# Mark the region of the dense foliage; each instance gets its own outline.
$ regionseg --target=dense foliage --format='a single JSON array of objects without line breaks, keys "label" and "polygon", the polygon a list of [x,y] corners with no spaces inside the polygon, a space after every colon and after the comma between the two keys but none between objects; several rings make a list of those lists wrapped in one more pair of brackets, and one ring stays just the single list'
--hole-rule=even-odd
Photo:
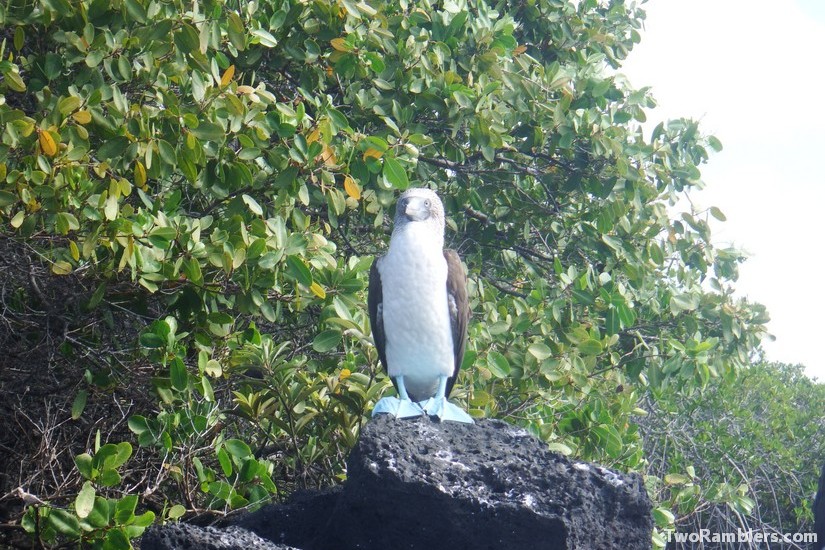
[{"label": "dense foliage", "polygon": [[[390,386],[378,367],[363,302],[370,260],[386,246],[389,214],[398,189],[429,184],[443,195],[449,217],[447,241],[460,251],[468,268],[474,316],[464,371],[454,394],[477,417],[497,417],[525,425],[556,450],[628,470],[644,471],[647,462],[636,422],[641,397],[648,391],[689,393],[719,377],[731,379],[747,364],[768,320],[762,308],[731,296],[741,254],[713,246],[707,216],[724,217],[717,209],[673,215],[676,199],[700,184],[699,166],[721,145],[685,119],[658,126],[648,138],[639,127],[654,102],[646,89],[633,89],[616,71],[639,37],[642,11],[631,2],[540,0],[518,3],[471,0],[184,2],[177,0],[41,0],[0,6],[4,37],[0,53],[0,237],[11,283],[4,295],[5,339],[16,346],[9,372],[33,374],[64,392],[11,400],[8,414],[30,443],[9,458],[4,493],[18,485],[62,506],[32,506],[14,518],[47,545],[63,538],[116,547],[155,520],[244,509],[303,486],[329,485],[344,475],[344,459],[374,401]],[[48,435],[61,443],[48,460],[38,454]]]},{"label": "dense foliage", "polygon": [[[651,413],[642,423],[651,492],[667,503],[675,516],[675,528],[681,533],[698,533],[705,529],[712,533],[751,532],[773,535],[812,533],[812,495],[817,491],[817,475],[825,456],[825,385],[808,380],[800,366],[758,362],[734,379],[723,379],[694,395],[667,396],[653,390],[644,406]],[[768,544],[765,548],[808,548],[790,540]],[[691,548],[691,544],[673,544],[671,548]],[[735,543],[718,548],[740,548]]]}]

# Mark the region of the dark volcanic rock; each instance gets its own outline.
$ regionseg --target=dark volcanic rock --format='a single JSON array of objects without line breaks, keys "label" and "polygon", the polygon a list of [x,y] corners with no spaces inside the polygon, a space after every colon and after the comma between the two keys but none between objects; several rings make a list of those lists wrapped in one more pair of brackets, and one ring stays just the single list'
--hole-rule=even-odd
[{"label": "dark volcanic rock", "polygon": [[649,500],[640,476],[617,473],[594,465],[576,463],[546,450],[546,445],[520,429],[499,421],[483,420],[474,425],[432,422],[428,419],[396,420],[381,416],[367,424],[348,461],[348,478],[342,489],[296,496],[289,504],[269,506],[240,518],[236,526],[270,541],[307,550],[388,550],[392,549],[507,550],[617,550],[650,549],[653,524]]},{"label": "dark volcanic rock", "polygon": [[212,527],[202,527],[181,523],[159,527],[154,526],[145,533],[140,543],[141,550],[277,550],[296,550],[291,547],[270,542],[253,533],[234,526],[224,529]]},{"label": "dark volcanic rock", "polygon": [[[652,528],[651,506],[640,476],[630,476],[587,464],[573,462],[547,450],[545,445],[524,431],[500,421],[488,420],[472,425],[433,422],[426,418],[402,421],[379,416],[366,426],[348,461],[348,479],[332,510],[328,494],[321,514],[312,514],[310,500],[300,504],[304,519],[296,521],[295,511],[277,507],[265,508],[242,519],[240,524],[271,540],[292,544],[307,550],[417,548],[536,550],[543,549],[650,549]],[[293,538],[289,530],[292,523],[301,525],[301,536]],[[316,530],[313,537],[307,526],[307,515]]]}]

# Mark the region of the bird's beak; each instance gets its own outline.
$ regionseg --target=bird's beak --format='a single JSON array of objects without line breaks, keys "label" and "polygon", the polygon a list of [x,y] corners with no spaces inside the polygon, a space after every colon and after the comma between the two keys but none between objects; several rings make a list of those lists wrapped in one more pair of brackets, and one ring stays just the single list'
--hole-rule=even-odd
[{"label": "bird's beak", "polygon": [[426,199],[419,197],[408,197],[401,206],[402,206],[404,215],[411,221],[422,221],[428,219],[431,213],[428,202]]}]

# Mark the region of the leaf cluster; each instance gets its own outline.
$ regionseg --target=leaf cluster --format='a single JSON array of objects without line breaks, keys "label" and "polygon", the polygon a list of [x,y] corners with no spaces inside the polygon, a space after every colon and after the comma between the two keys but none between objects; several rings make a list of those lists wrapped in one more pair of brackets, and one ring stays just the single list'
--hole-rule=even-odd
[{"label": "leaf cluster", "polygon": [[[818,471],[824,454],[822,408],[825,403],[825,386],[806,378],[802,367],[760,361],[747,368],[740,376],[723,380],[694,395],[654,393],[644,406],[651,413],[640,424],[649,465],[646,472],[649,489],[663,505],[655,514],[659,527],[694,533],[706,528],[710,532],[733,532],[737,530],[784,534],[812,532],[811,496],[816,492]],[[787,541],[776,548],[798,548]]]},{"label": "leaf cluster", "polygon": [[669,121],[645,137],[640,126],[655,103],[647,89],[634,89],[616,70],[637,41],[644,14],[634,3],[545,0],[523,3],[452,0],[436,4],[424,1],[280,0],[241,3],[150,0],[45,0],[0,8],[7,36],[0,48],[0,229],[4,238],[33,243],[52,275],[90,287],[63,350],[82,359],[103,337],[101,325],[82,320],[128,310],[132,329],[121,333],[118,361],[80,365],[84,383],[70,415],[80,421],[90,404],[124,388],[125,372],[139,372],[139,389],[154,405],[131,415],[128,426],[152,466],[146,504],[168,519],[185,512],[227,514],[300,487],[328,484],[343,477],[344,459],[374,401],[388,388],[371,341],[363,295],[372,258],[386,247],[388,220],[397,191],[413,186],[433,186],[446,201],[449,240],[467,264],[474,315],[464,370],[455,395],[477,417],[500,417],[524,425],[558,451],[632,470],[645,468],[645,451],[636,421],[641,397],[650,390],[690,393],[720,377],[732,377],[748,363],[768,320],[762,307],[732,298],[741,253],[713,246],[708,217],[723,218],[718,209],[673,214],[675,201],[701,184],[699,167],[721,144],[689,120]]}]

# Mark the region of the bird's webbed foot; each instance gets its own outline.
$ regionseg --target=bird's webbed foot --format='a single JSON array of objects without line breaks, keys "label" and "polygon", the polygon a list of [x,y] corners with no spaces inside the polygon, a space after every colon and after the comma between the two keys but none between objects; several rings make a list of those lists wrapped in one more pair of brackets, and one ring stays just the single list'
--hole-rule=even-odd
[{"label": "bird's webbed foot", "polygon": [[419,404],[411,401],[407,393],[403,376],[398,376],[393,379],[399,395],[398,397],[384,397],[377,402],[372,413],[373,417],[380,414],[389,414],[397,418],[409,418],[423,416],[425,413]]},{"label": "bird's webbed foot", "polygon": [[409,398],[405,399],[396,397],[384,397],[377,402],[373,410],[372,415],[374,417],[381,414],[389,414],[396,418],[407,418],[423,416],[425,412],[418,403],[412,402]]},{"label": "bird's webbed foot", "polygon": [[468,413],[456,405],[448,401],[445,395],[446,391],[447,376],[441,378],[436,395],[418,404],[427,415],[438,418],[441,421],[449,421],[473,424],[475,423]]},{"label": "bird's webbed foot", "polygon": [[426,401],[417,403],[427,415],[438,418],[441,421],[449,421],[473,424],[474,422],[472,418],[469,414],[456,405],[448,401],[446,397],[432,397]]}]

